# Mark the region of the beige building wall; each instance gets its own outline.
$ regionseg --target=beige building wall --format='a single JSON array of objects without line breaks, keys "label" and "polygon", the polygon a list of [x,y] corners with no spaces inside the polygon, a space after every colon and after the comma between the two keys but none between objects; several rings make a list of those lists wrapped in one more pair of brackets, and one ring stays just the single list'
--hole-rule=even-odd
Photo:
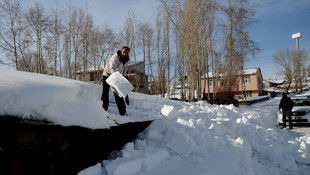
[{"label": "beige building wall", "polygon": [[[249,97],[254,97],[261,96],[263,91],[263,79],[260,68],[253,68],[251,69],[256,69],[256,72],[252,74],[245,74],[244,77],[245,92],[248,98]],[[236,97],[242,98],[244,96],[242,95],[243,89],[242,85],[243,87],[242,81],[243,81],[241,76],[240,75],[237,79],[236,85],[233,88],[232,86],[232,91],[233,91]],[[210,92],[212,95],[214,91],[212,83],[211,83],[209,87],[210,88]],[[217,83],[217,87],[220,88],[221,88],[221,78],[219,78],[219,82]],[[205,93],[208,93],[208,87],[207,83],[210,81],[206,81],[206,85]],[[202,80],[202,84],[204,84],[205,82],[203,78]],[[202,93],[203,91],[203,86],[202,88]],[[211,77],[210,80],[212,79]]]}]

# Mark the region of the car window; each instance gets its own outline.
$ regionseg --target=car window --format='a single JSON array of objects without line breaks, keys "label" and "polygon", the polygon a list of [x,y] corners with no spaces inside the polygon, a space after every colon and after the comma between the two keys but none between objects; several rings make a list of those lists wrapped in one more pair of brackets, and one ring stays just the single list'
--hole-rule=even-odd
[{"label": "car window", "polygon": [[294,106],[310,106],[310,102],[309,99],[292,99],[293,103],[294,101]]}]

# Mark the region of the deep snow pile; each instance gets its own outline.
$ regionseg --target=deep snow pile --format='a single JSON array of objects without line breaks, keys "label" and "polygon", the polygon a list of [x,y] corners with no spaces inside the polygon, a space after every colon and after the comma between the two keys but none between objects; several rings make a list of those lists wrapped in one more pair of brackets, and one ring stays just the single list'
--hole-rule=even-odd
[{"label": "deep snow pile", "polygon": [[[167,104],[156,110],[161,110],[165,118],[156,121],[134,142],[127,144],[115,159],[103,161],[104,169],[102,169],[101,174],[143,174],[147,175],[168,174],[188,175],[189,174],[257,174],[261,175],[278,174],[310,174],[310,157],[309,152],[310,140],[310,136],[304,136],[297,138],[291,136],[288,130],[281,130],[274,126],[276,119],[276,113],[271,110],[266,110],[261,107],[246,107],[236,108],[232,105],[226,106],[211,105],[207,103],[201,102],[193,104],[185,103],[177,103],[162,99],[162,104]],[[101,168],[99,164],[85,171],[97,170]],[[278,103],[280,99],[273,99],[274,104]]]},{"label": "deep snow pile", "polygon": [[231,105],[211,105],[205,102],[191,103],[186,103],[168,100],[163,98],[135,93],[129,93],[130,104],[127,108],[129,116],[125,118],[119,116],[116,105],[111,103],[107,113],[101,108],[101,86],[55,77],[15,71],[0,68],[0,115],[15,115],[23,117],[30,117],[47,120],[62,125],[78,125],[93,128],[107,128],[111,125],[115,125],[114,121],[121,123],[144,120],[155,120],[145,132],[141,133],[135,141],[126,144],[122,150],[111,155],[111,158],[80,172],[81,175],[97,175],[110,174],[121,175],[130,174],[141,175],[176,174],[180,175],[197,174],[237,174],[242,175],[257,174],[261,175],[278,174],[310,174],[310,137],[306,135],[295,135],[293,130],[281,130],[276,127],[276,116],[277,108],[280,98],[276,98],[248,107],[235,107]]}]

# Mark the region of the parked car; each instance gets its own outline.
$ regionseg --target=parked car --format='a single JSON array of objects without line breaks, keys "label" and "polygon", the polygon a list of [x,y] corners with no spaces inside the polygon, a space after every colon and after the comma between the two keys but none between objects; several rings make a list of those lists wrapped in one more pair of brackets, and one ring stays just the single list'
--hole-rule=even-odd
[{"label": "parked car", "polygon": [[[294,97],[296,98],[292,98],[293,103],[294,101],[294,106],[292,110],[292,120],[293,124],[301,123],[300,124],[310,123],[310,99],[306,97]],[[283,125],[282,116],[282,108],[279,114],[278,112],[278,121],[279,125]],[[287,121],[288,123],[288,120]]]}]

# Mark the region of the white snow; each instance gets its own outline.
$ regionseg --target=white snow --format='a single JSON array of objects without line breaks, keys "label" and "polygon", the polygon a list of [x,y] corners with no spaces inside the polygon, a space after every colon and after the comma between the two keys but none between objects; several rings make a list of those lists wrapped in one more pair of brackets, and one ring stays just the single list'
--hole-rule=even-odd
[{"label": "white snow", "polygon": [[129,93],[130,103],[127,107],[128,117],[119,117],[116,105],[111,103],[107,113],[101,108],[101,86],[62,78],[10,70],[0,68],[0,115],[14,115],[19,117],[41,119],[65,126],[76,125],[92,128],[107,128],[115,124],[114,120],[120,123],[149,120],[155,120],[152,124],[132,142],[126,144],[116,157],[103,161],[80,172],[79,175],[124,175],[128,174],[143,175],[186,175],[190,174],[223,175],[229,174],[248,175],[281,175],[291,174],[306,175],[310,174],[310,135],[298,133],[296,129],[291,130],[279,129],[276,124],[277,106],[281,97],[273,98],[267,101],[244,107],[235,107],[231,105],[212,105],[205,102],[187,103],[136,93]]},{"label": "white snow", "polygon": [[178,116],[178,112],[177,111],[174,107],[175,106],[165,105],[164,106],[161,110],[162,115],[164,115],[167,119],[172,120],[176,118]]},{"label": "white snow", "polygon": [[126,97],[134,88],[128,80],[118,72],[115,72],[109,76],[110,77],[106,79],[106,82],[117,91],[117,94],[119,94],[121,98],[122,97]]},{"label": "white snow", "polygon": [[[242,70],[244,71],[242,72],[243,71],[238,71],[239,76],[241,73],[245,75],[249,75],[256,74],[258,70],[258,68],[246,68]],[[222,73],[219,73],[219,75],[213,75],[213,72],[209,72],[205,75],[208,77],[221,76],[219,77],[226,76]],[[201,77],[204,78],[204,76]]]}]

